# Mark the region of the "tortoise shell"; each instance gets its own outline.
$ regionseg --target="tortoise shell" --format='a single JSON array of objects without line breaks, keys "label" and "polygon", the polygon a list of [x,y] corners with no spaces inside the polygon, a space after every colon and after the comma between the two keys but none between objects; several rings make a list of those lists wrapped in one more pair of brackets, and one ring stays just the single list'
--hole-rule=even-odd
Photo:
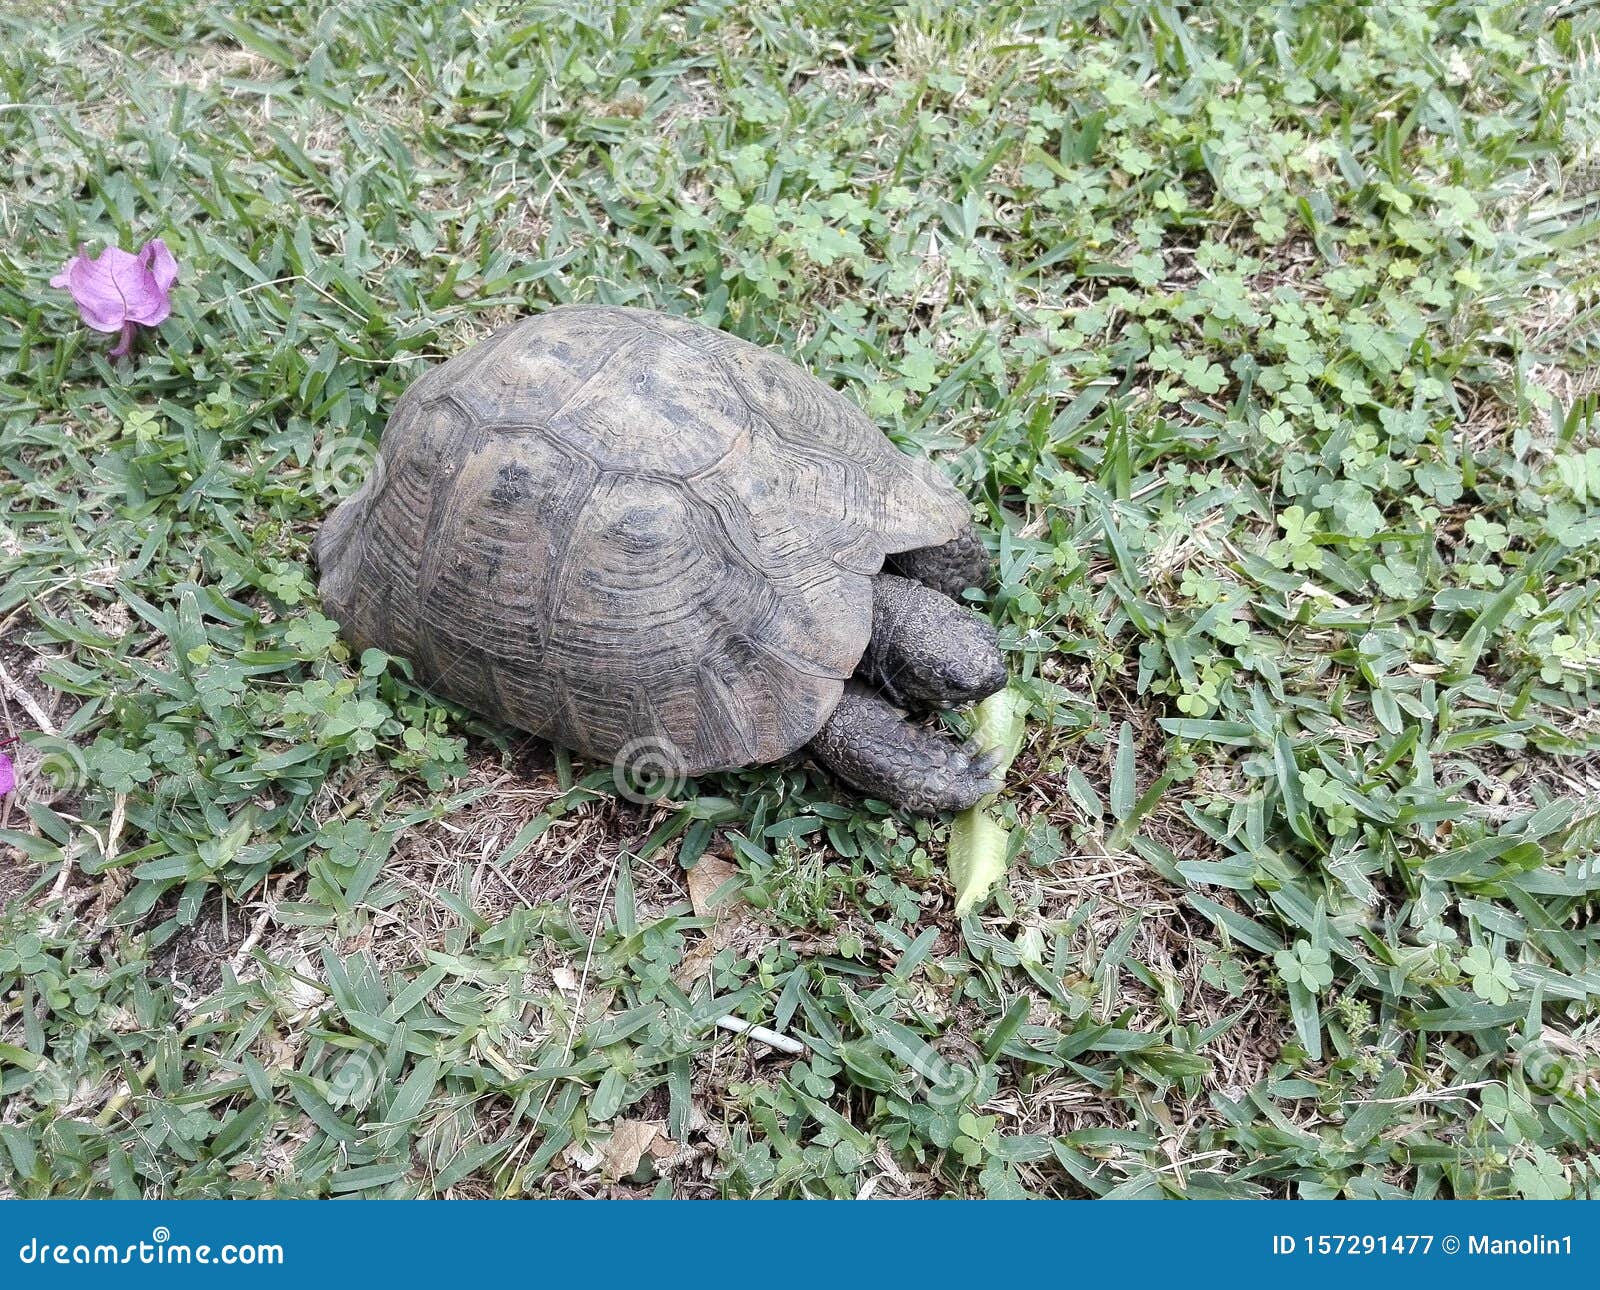
[{"label": "tortoise shell", "polygon": [[616,758],[640,740],[671,750],[684,774],[770,762],[802,747],[826,722],[867,645],[872,626],[872,580],[889,554],[951,541],[970,520],[967,502],[928,462],[901,454],[855,405],[780,355],[679,318],[631,308],[566,306],[517,323],[428,372],[405,391],[384,431],[376,465],[361,489],[330,514],[315,542],[323,602],[356,649],[374,646],[410,660],[421,683],[452,700],[595,758]]}]

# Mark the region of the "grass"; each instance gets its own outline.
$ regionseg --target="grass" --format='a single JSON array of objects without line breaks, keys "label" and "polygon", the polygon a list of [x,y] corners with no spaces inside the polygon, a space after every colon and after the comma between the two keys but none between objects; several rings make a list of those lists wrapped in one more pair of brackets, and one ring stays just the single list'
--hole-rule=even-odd
[{"label": "grass", "polygon": [[[1600,381],[1600,18],[1575,6],[897,6],[869,3],[297,6],[149,1],[14,6],[0,20],[0,136],[13,178],[0,197],[0,737],[17,733],[22,787],[0,810],[0,1191],[21,1195],[1551,1196],[1600,1194],[1600,979],[1596,927],[1600,721]],[[599,769],[430,699],[386,657],[350,658],[317,608],[307,546],[322,515],[361,478],[395,397],[424,367],[509,319],[570,299],[656,306],[780,347],[861,401],[898,442],[934,456],[971,496],[1003,571],[988,603],[1029,712],[1026,742],[999,807],[1014,840],[1004,890],[960,921],[944,871],[947,826],[886,815],[799,762],[698,780],[676,801],[630,805]],[[79,243],[136,245],[163,236],[183,266],[173,318],[119,365],[47,281]],[[798,1057],[715,1026],[730,1015],[804,1041]]]}]

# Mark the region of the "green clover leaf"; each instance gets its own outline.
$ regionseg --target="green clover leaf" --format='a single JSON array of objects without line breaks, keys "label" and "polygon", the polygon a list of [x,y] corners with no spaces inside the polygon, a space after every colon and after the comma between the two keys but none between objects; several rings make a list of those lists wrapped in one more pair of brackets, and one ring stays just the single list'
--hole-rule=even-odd
[{"label": "green clover leaf", "polygon": [[1531,1159],[1520,1159],[1512,1164],[1512,1180],[1517,1190],[1527,1199],[1561,1200],[1571,1197],[1572,1188],[1565,1175],[1563,1163],[1550,1152],[1536,1146]]},{"label": "green clover leaf", "polygon": [[1460,959],[1460,969],[1471,978],[1473,991],[1478,997],[1495,1005],[1502,1005],[1508,1002],[1517,988],[1509,960],[1494,954],[1486,946],[1473,946]]},{"label": "green clover leaf", "polygon": [[1278,951],[1273,958],[1283,980],[1290,984],[1299,984],[1313,993],[1319,993],[1332,983],[1334,975],[1328,950],[1314,947],[1308,940],[1299,939],[1292,948]]}]

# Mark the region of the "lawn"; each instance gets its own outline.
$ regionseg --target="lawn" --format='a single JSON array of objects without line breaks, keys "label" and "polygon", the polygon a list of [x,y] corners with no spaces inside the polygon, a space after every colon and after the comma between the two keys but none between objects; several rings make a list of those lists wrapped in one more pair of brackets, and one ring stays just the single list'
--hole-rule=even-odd
[{"label": "lawn", "polygon": [[[21,781],[0,806],[0,1193],[24,1196],[1600,1196],[1600,423],[1600,14],[1570,6],[896,5],[857,2],[565,4],[22,2],[0,16],[0,220],[0,721]],[[701,779],[657,802],[619,798],[610,772],[431,698],[381,653],[352,658],[319,608],[307,553],[319,521],[368,471],[389,409],[420,371],[508,321],[568,300],[642,305],[688,315],[787,353],[857,400],[903,448],[932,456],[969,496],[1001,571],[987,601],[1027,714],[1024,744],[995,810],[1009,832],[1009,873],[992,899],[956,917],[945,823],[892,815],[799,760]],[[119,361],[50,279],[81,244],[134,249],[159,236],[180,264],[172,316]]]}]

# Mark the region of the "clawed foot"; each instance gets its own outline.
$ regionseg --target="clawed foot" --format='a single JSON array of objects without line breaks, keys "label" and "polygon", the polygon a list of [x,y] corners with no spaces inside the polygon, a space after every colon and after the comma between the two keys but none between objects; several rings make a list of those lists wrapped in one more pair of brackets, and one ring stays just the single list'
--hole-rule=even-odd
[{"label": "clawed foot", "polygon": [[1000,748],[982,749],[971,740],[957,747],[951,747],[944,764],[936,768],[929,777],[929,794],[933,810],[956,811],[966,810],[985,798],[998,792],[1004,782],[1001,766],[1005,756]]},{"label": "clawed foot", "polygon": [[965,810],[1001,788],[1004,753],[999,749],[981,750],[971,742],[958,745],[945,734],[907,722],[902,713],[876,693],[856,683],[851,683],[829,722],[811,743],[811,750],[838,775],[861,790],[908,810],[925,814]]}]

